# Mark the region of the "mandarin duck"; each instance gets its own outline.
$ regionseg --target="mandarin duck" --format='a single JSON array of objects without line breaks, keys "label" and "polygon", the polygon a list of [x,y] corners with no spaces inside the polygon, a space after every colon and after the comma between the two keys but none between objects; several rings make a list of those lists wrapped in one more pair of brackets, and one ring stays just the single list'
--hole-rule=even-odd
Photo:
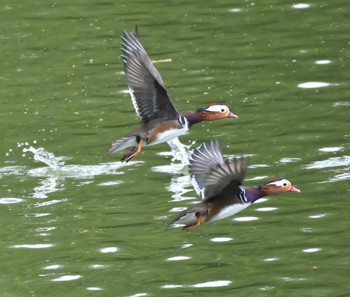
[{"label": "mandarin duck", "polygon": [[229,109],[226,105],[218,104],[210,104],[198,109],[194,112],[187,112],[179,113],[171,101],[161,77],[138,38],[136,30],[135,36],[127,32],[123,32],[122,41],[121,55],[127,82],[130,92],[132,102],[135,110],[141,121],[141,127],[122,138],[115,141],[109,146],[109,153],[115,153],[132,146],[131,150],[124,155],[121,160],[127,162],[140,153],[143,145],[153,145],[164,142],[168,142],[172,146],[170,141],[174,139],[179,143],[177,137],[186,133],[191,126],[202,121],[211,121],[226,118],[238,118]]},{"label": "mandarin duck", "polygon": [[248,187],[242,185],[247,169],[248,163],[246,157],[234,157],[224,161],[222,154],[222,149],[218,141],[212,140],[207,143],[203,143],[200,147],[194,150],[190,157],[189,166],[192,182],[196,191],[203,200],[203,201],[190,207],[179,213],[170,225],[177,224],[185,224],[183,230],[191,230],[201,225],[205,221],[213,221],[222,219],[238,213],[259,199],[267,195],[271,195],[289,192],[300,192],[300,190],[293,186],[290,181],[284,178],[273,179],[263,184],[256,187]]}]

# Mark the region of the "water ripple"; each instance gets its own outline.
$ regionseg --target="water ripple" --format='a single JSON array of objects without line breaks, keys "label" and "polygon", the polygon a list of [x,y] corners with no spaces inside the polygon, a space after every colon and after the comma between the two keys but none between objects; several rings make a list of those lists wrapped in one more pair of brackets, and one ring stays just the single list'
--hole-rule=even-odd
[{"label": "water ripple", "polygon": [[161,288],[169,289],[178,288],[184,288],[188,287],[199,288],[211,288],[229,286],[232,282],[233,281],[225,280],[219,280],[215,281],[212,281],[201,283],[191,285],[187,285],[171,284],[161,286]]},{"label": "water ripple", "polygon": [[[87,287],[86,289],[90,291],[102,291],[103,289],[104,288],[96,287]],[[144,294],[143,296],[145,296]]]},{"label": "water ripple", "polygon": [[217,281],[213,281],[202,283],[200,283],[193,285],[193,287],[198,288],[218,287],[221,287],[230,285],[233,282],[226,280],[221,280]]},{"label": "water ripple", "polygon": [[0,204],[11,204],[18,203],[22,201],[23,201],[23,199],[17,198],[0,198]]},{"label": "water ripple", "polygon": [[321,248],[307,248],[309,249],[304,249],[303,252],[308,253],[312,253],[316,252],[321,251]]},{"label": "water ripple", "polygon": [[57,204],[62,202],[66,202],[68,200],[66,199],[54,199],[56,200],[51,200],[43,202],[37,203],[34,204],[34,207],[45,207],[51,205]]},{"label": "water ripple", "polygon": [[114,253],[118,251],[118,248],[116,247],[108,247],[104,248],[101,248],[100,251],[102,253]]},{"label": "water ripple", "polygon": [[322,65],[329,64],[333,61],[329,60],[317,60],[319,61],[315,61],[315,64]]},{"label": "water ripple", "polygon": [[185,256],[176,256],[168,258],[167,257],[166,261],[180,261],[187,260],[191,259],[191,257]]},{"label": "water ripple", "polygon": [[226,237],[218,237],[210,239],[210,241],[215,242],[226,242],[234,240],[232,239],[234,238]]},{"label": "water ripple", "polygon": [[350,173],[348,172],[349,173],[345,173],[339,174],[329,179],[330,182],[335,182],[339,181],[348,180],[350,179]]},{"label": "water ripple", "polygon": [[240,217],[232,219],[235,221],[241,222],[245,222],[257,220],[259,219],[258,217],[248,216],[244,217]]},{"label": "water ripple", "polygon": [[296,3],[298,4],[294,4],[293,3],[292,8],[297,9],[305,9],[310,7],[310,4],[304,3]]},{"label": "water ripple", "polygon": [[305,166],[304,168],[309,169],[318,169],[334,167],[345,166],[349,166],[350,164],[350,156],[343,156],[341,157],[334,157],[324,160],[320,161],[316,161],[312,163]]},{"label": "water ripple", "polygon": [[54,244],[19,244],[11,246],[14,248],[18,248],[35,249],[41,249],[50,248],[54,246]]},{"label": "water ripple", "polygon": [[262,208],[257,208],[256,211],[266,212],[270,211],[274,211],[278,209],[279,208],[273,207],[264,207]]},{"label": "water ripple", "polygon": [[43,269],[48,270],[53,270],[58,269],[63,267],[63,265],[55,264],[51,264],[53,265],[50,265],[43,267]]},{"label": "water ripple", "polygon": [[79,279],[83,276],[79,275],[64,275],[62,276],[51,280],[56,282],[65,281],[71,281]]},{"label": "water ripple", "polygon": [[284,157],[286,158],[282,158],[277,162],[284,164],[293,162],[297,162],[301,160],[301,158],[296,158]]},{"label": "water ripple", "polygon": [[314,219],[320,218],[323,218],[327,215],[324,213],[323,214],[311,215],[308,217]]},{"label": "water ripple", "polygon": [[296,278],[290,277],[286,276],[288,277],[282,277],[281,279],[288,282],[304,281],[307,279],[303,278]]},{"label": "water ripple", "polygon": [[273,258],[272,256],[272,258],[268,258],[264,259],[264,262],[273,262],[279,260],[279,258],[277,257]]},{"label": "water ripple", "polygon": [[305,82],[307,83],[302,83],[297,86],[300,88],[308,89],[313,88],[317,88],[326,87],[331,85],[330,83],[320,82]]},{"label": "water ripple", "polygon": [[328,147],[320,148],[319,151],[324,152],[334,152],[341,151],[343,148],[343,146],[338,146],[340,147]]}]

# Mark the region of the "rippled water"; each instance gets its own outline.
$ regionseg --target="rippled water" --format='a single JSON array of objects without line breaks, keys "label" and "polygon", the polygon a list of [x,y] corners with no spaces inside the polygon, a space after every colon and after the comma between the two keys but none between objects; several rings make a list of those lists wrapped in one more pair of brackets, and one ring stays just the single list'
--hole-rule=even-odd
[{"label": "rippled water", "polygon": [[[3,65],[0,77],[2,144],[0,148],[0,208],[2,261],[0,278],[3,296],[126,296],[248,296],[348,296],[350,289],[348,282],[349,268],[348,204],[350,187],[349,119],[350,113],[349,88],[349,36],[348,5],[345,1],[294,3],[284,1],[242,2],[217,1],[212,3],[182,2],[84,2],[74,1],[51,3],[42,1],[4,4],[1,9],[3,29],[1,33]],[[210,138],[216,138],[225,143],[225,157],[241,154],[249,156],[251,163],[245,184],[256,185],[274,177],[286,177],[301,189],[301,193],[266,198],[233,217],[206,224],[190,233],[177,228],[168,228],[168,224],[177,212],[199,200],[191,185],[186,165],[175,158],[166,144],[146,148],[134,161],[124,164],[118,161],[121,155],[108,156],[106,152],[109,143],[137,126],[137,119],[128,96],[120,60],[120,34],[123,29],[131,30],[138,21],[141,39],[152,59],[167,61],[156,65],[178,110],[193,110],[208,103],[223,102],[239,115],[239,120],[225,120],[197,125],[181,140],[188,152]]]}]

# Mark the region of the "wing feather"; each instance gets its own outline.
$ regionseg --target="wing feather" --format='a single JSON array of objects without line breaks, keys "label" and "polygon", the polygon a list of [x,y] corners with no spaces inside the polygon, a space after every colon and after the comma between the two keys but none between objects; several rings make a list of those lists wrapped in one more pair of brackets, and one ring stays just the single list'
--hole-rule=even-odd
[{"label": "wing feather", "polygon": [[121,57],[124,65],[124,69],[128,86],[130,90],[132,102],[136,112],[138,114],[142,121],[146,123],[155,118],[166,117],[170,119],[177,119],[179,115],[176,109],[173,105],[168,95],[162,79],[159,73],[153,64],[144,48],[137,37],[127,32],[123,32],[122,38],[122,53]]},{"label": "wing feather", "polygon": [[211,140],[207,143],[203,143],[199,148],[195,149],[190,158],[190,173],[193,178],[193,184],[196,191],[204,200],[219,194],[223,191],[230,191],[234,194],[240,192],[239,186],[243,183],[247,168],[247,159],[243,157],[236,157],[223,161],[222,148],[217,140]]}]

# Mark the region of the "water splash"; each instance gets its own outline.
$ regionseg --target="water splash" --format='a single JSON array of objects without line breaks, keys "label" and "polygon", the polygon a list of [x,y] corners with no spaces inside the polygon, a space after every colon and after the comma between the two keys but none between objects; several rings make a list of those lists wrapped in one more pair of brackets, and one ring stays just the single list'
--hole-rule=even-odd
[{"label": "water splash", "polygon": [[[37,186],[33,187],[33,192],[27,196],[34,198],[47,198],[48,194],[64,190],[65,188],[66,179],[76,179],[81,180],[80,184],[81,186],[93,182],[94,177],[102,175],[112,175],[110,176],[120,175],[124,173],[121,169],[130,166],[137,166],[144,163],[141,161],[132,161],[127,163],[113,162],[102,163],[95,165],[66,165],[64,161],[71,159],[70,157],[60,156],[56,157],[53,153],[46,151],[43,147],[37,148],[31,146],[27,143],[18,143],[17,147],[22,149],[24,158],[28,152],[33,154],[33,159],[45,165],[34,168],[29,168],[25,166],[9,166],[0,168],[0,178],[7,176],[22,176],[39,178]],[[100,186],[117,185],[123,183],[123,181],[114,178],[110,181],[99,184]]]},{"label": "water splash", "polygon": [[35,177],[45,177],[76,178],[81,179],[92,178],[99,175],[109,174],[110,175],[118,175],[123,173],[116,170],[124,167],[131,166],[142,163],[144,162],[139,161],[133,161],[126,163],[117,162],[103,163],[95,165],[66,165],[64,161],[72,158],[61,156],[57,157],[52,153],[47,151],[43,148],[36,148],[32,146],[27,148],[23,148],[23,153],[30,152],[34,154],[34,160],[41,162],[49,166],[47,167],[42,167],[31,169],[28,172],[29,175]]},{"label": "water splash", "polygon": [[48,152],[43,148],[39,148],[37,149],[32,146],[28,147],[30,148],[23,148],[22,152],[26,153],[27,152],[32,152],[34,155],[34,160],[45,163],[46,164],[51,168],[54,170],[59,170],[64,164],[63,160],[62,162],[63,157],[55,157],[53,153]]}]

